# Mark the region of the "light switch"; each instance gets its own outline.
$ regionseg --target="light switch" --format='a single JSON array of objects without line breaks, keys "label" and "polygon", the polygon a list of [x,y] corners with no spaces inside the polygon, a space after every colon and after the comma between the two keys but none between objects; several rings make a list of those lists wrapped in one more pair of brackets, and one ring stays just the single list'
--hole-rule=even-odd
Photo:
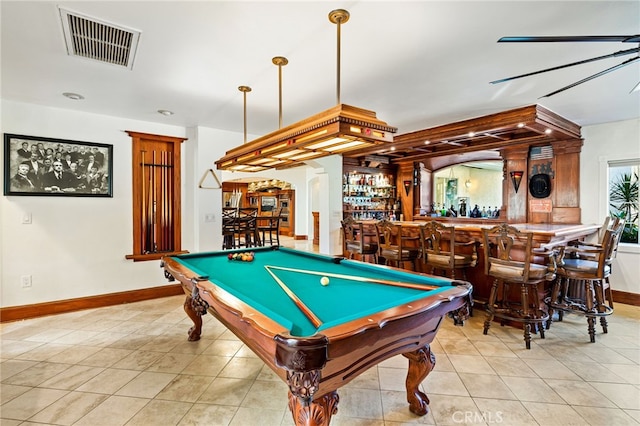
[{"label": "light switch", "polygon": [[22,217],[22,224],[32,224],[32,214],[30,213],[24,213]]}]

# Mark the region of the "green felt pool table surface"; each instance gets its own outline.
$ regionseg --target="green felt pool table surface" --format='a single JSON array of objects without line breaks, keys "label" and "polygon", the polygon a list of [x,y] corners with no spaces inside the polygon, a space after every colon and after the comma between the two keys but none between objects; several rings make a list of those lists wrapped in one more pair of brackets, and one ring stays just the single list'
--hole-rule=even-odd
[{"label": "green felt pool table surface", "polygon": [[[229,260],[227,256],[235,251],[213,252],[172,256],[176,261],[197,275],[205,276],[215,285],[223,289],[288,329],[293,336],[311,336],[324,329],[419,299],[451,288],[451,280],[431,276],[421,275],[376,265],[287,249],[256,248],[253,262]],[[267,266],[323,323],[317,327],[286,293],[268,271]],[[424,289],[407,288],[373,282],[361,282],[359,277],[424,285]],[[322,276],[329,277],[329,285],[323,286],[320,281]],[[296,269],[294,271],[279,268]]]}]

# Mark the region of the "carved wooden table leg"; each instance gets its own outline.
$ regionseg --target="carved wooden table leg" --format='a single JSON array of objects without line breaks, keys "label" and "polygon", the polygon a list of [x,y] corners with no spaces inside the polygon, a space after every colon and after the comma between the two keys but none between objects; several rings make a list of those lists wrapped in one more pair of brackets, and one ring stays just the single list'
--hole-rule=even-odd
[{"label": "carved wooden table leg", "polygon": [[409,359],[409,366],[406,380],[407,398],[409,405],[410,411],[418,415],[423,416],[429,412],[429,397],[419,390],[419,386],[435,366],[435,355],[430,351],[430,347],[427,343],[424,347],[412,352],[405,353],[402,355]]},{"label": "carved wooden table leg", "polygon": [[183,306],[184,310],[190,319],[193,321],[194,325],[189,329],[188,334],[188,341],[196,341],[200,340],[202,329],[202,318],[194,309],[193,304],[193,300],[191,296],[187,296]]},{"label": "carved wooden table leg", "polygon": [[294,421],[297,426],[328,426],[330,422],[332,415],[337,413],[337,409],[339,398],[337,391],[333,391],[319,398],[314,400],[309,403],[305,403],[305,401],[289,392],[289,407],[293,416]]}]

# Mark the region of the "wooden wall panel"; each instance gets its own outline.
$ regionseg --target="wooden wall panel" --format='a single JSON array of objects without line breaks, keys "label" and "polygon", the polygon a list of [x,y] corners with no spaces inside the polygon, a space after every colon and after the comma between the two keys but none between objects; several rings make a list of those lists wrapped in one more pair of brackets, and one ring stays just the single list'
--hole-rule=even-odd
[{"label": "wooden wall panel", "polygon": [[555,187],[553,193],[554,203],[554,207],[579,207],[580,175],[580,152],[583,141],[565,141],[553,143],[555,165],[555,177],[554,181]]},{"label": "wooden wall panel", "polygon": [[[396,180],[397,196],[401,203],[401,210],[402,218],[409,221],[413,216],[414,202],[413,169],[414,171],[413,163],[408,163],[404,164],[401,164],[398,170]],[[405,188],[404,181],[409,181],[408,194]]]},{"label": "wooden wall panel", "polygon": [[581,223],[581,209],[578,207],[554,207],[551,216],[551,223],[557,223],[576,224]]},{"label": "wooden wall panel", "polygon": [[[523,147],[507,148],[500,151],[505,163],[505,176],[503,182],[503,204],[506,208],[506,218],[508,223],[521,223],[528,222],[528,169],[527,165],[528,159],[528,146]],[[520,171],[524,173],[517,192],[514,186],[510,175],[512,171]]]}]

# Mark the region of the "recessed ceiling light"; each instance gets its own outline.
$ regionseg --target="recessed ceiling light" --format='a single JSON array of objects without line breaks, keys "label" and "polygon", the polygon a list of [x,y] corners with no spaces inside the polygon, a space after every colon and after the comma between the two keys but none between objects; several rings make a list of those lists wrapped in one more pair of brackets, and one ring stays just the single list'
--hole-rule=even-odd
[{"label": "recessed ceiling light", "polygon": [[423,143],[426,145],[430,144],[431,142],[428,140],[427,140]]},{"label": "recessed ceiling light", "polygon": [[170,116],[174,114],[175,113],[169,110],[160,109],[156,111],[159,113],[165,116]]},{"label": "recessed ceiling light", "polygon": [[70,99],[75,100],[83,100],[84,98],[85,97],[81,95],[76,93],[68,92],[64,92],[63,95],[64,96]]},{"label": "recessed ceiling light", "polygon": [[546,129],[545,132],[545,134],[551,134],[552,132],[552,130],[550,129]]},{"label": "recessed ceiling light", "polygon": [[391,148],[391,151],[395,151],[396,149],[393,145]]},{"label": "recessed ceiling light", "polygon": [[474,137],[475,136],[475,132],[472,131],[468,133],[469,138],[470,137]]},{"label": "recessed ceiling light", "polygon": [[522,128],[526,125],[523,123],[519,123],[518,126],[518,128]]}]

